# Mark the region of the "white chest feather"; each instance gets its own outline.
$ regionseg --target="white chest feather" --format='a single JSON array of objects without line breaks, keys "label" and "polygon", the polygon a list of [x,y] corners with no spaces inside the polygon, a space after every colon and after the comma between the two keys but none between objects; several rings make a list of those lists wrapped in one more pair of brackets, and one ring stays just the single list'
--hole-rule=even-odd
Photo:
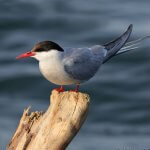
[{"label": "white chest feather", "polygon": [[41,72],[46,79],[53,83],[60,85],[66,85],[78,83],[79,82],[73,79],[64,71],[64,67],[59,56],[60,55],[56,55],[47,59],[44,59],[39,62],[39,67]]}]

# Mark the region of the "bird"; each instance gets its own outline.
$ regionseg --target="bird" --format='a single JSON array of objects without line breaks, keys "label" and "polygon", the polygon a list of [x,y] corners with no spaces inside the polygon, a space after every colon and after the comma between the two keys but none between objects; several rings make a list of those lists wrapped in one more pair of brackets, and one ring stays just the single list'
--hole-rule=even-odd
[{"label": "bird", "polygon": [[127,43],[128,40],[131,34],[133,26],[134,25],[130,24],[126,31],[120,36],[112,41],[102,45],[95,45],[88,47],[77,48],[69,47],[62,47],[56,43],[52,41],[43,41],[36,44],[35,45],[31,50],[16,57],[16,59],[26,58],[28,57],[32,57],[39,61],[39,68],[42,75],[49,81],[57,85],[60,85],[60,87],[55,89],[59,92],[64,92],[64,85],[70,85],[75,84],[76,88],[70,91],[74,92],[78,92],[80,84],[81,84],[87,81],[93,77],[102,65],[112,58],[112,57],[123,53],[136,48],[136,46],[139,42],[143,40],[143,39]]}]

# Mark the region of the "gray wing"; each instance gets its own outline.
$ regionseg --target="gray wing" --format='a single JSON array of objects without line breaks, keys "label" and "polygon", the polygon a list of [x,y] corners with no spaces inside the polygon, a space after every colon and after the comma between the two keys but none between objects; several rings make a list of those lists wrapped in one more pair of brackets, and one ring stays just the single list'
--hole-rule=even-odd
[{"label": "gray wing", "polygon": [[94,75],[97,71],[101,64],[102,64],[104,56],[105,56],[105,51],[106,51],[103,47],[99,46],[95,46],[91,48],[80,48],[66,49],[65,52],[63,61],[64,65],[64,68],[67,73],[73,78],[81,81],[85,81],[89,79],[94,76]]}]

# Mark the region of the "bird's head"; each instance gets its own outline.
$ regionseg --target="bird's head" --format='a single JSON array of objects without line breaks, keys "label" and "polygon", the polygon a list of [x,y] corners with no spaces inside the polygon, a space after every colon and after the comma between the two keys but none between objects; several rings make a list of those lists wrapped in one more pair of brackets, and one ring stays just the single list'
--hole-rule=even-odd
[{"label": "bird's head", "polygon": [[33,57],[40,61],[43,60],[47,59],[51,57],[53,57],[64,51],[63,48],[60,47],[57,43],[50,41],[42,41],[44,42],[40,42],[35,45],[31,51],[27,52],[22,54],[15,58],[18,59],[30,57]]}]

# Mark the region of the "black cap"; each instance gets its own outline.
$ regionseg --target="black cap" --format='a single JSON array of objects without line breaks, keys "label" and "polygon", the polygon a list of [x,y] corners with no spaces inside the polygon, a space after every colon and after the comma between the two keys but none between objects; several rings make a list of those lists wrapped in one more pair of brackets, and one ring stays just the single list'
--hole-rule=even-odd
[{"label": "black cap", "polygon": [[32,50],[33,52],[37,52],[48,51],[53,50],[62,51],[63,52],[64,51],[63,48],[60,47],[57,43],[50,41],[44,41],[37,43]]}]

